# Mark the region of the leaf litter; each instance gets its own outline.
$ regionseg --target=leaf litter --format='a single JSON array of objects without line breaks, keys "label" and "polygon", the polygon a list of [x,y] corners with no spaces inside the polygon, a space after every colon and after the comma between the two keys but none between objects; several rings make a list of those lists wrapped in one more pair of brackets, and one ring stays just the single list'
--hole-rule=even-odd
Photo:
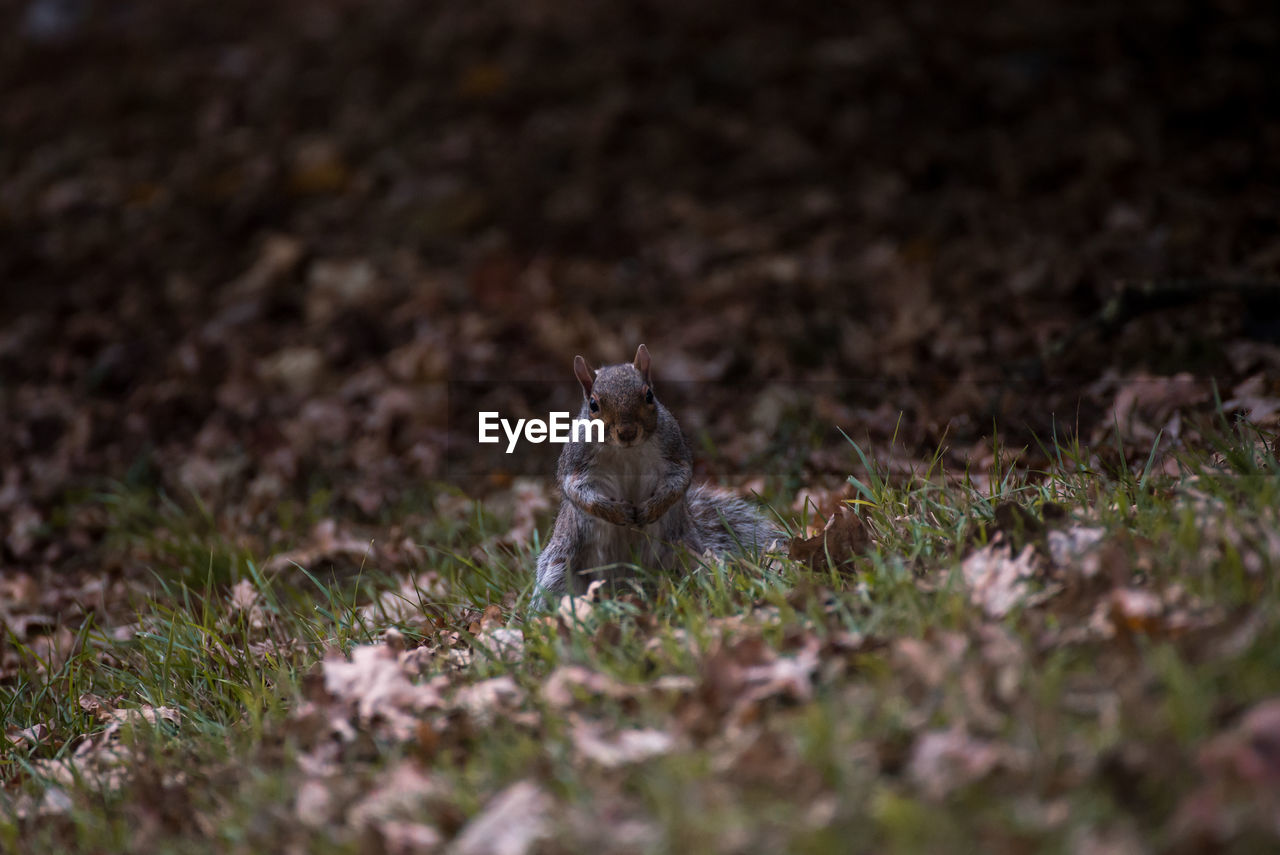
[{"label": "leaf litter", "polygon": [[[362,850],[500,852],[556,849],[558,831],[594,841],[593,850],[674,846],[655,829],[642,774],[710,758],[708,779],[672,790],[698,820],[670,824],[696,838],[691,851],[741,850],[769,836],[770,811],[745,808],[724,825],[750,828],[708,842],[697,823],[741,798],[747,783],[813,808],[798,825],[862,835],[863,849],[922,849],[868,805],[931,803],[930,819],[951,818],[968,790],[1100,793],[1090,807],[1119,820],[1086,830],[1065,848],[1102,852],[1163,830],[1152,784],[1184,788],[1172,832],[1216,845],[1276,841],[1270,769],[1273,685],[1256,661],[1275,645],[1270,579],[1280,553],[1272,476],[1280,362],[1267,308],[1229,289],[1097,328],[1052,360],[1038,358],[1120,277],[1162,282],[1173,270],[1275,274],[1274,232],[1258,226],[1275,197],[1255,99],[1258,56],[1277,55],[1275,29],[1260,8],[1209,9],[1194,20],[1149,4],[1091,13],[1071,25],[1035,6],[980,16],[868,5],[820,17],[662,4],[624,14],[541,2],[424,12],[404,3],[372,13],[315,3],[304,12],[239,15],[239,24],[214,7],[142,5],[125,19],[67,15],[68,76],[122,38],[153,74],[88,75],[81,87],[48,72],[51,54],[33,40],[4,58],[13,81],[3,112],[11,166],[0,216],[0,679],[26,717],[7,724],[2,798],[59,833],[56,820],[87,806],[80,777],[118,795],[152,766],[172,784],[181,761],[155,762],[130,740],[148,730],[201,746],[200,728],[234,710],[239,734],[259,714],[224,667],[260,665],[266,710],[278,701],[275,668],[314,667],[282,723],[265,713],[264,764],[279,740],[297,740],[299,784],[294,805],[303,826]],[[548,470],[477,472],[453,455],[462,418],[448,381],[489,377],[491,390],[523,409],[546,401],[512,376],[555,376],[570,345],[607,358],[665,330],[664,376],[698,382],[681,424],[704,441],[699,475],[797,485],[797,517],[813,508],[826,521],[788,544],[800,576],[786,596],[754,589],[684,623],[608,601],[600,590],[561,603],[543,623],[520,623],[518,582],[478,594],[447,575],[455,546],[481,574],[526,560],[551,511]],[[927,482],[929,455],[990,498],[1012,466],[1018,478],[1061,463],[1038,445],[1043,436],[1091,447],[1064,469],[1115,477],[1070,503],[1082,515],[1067,523],[995,508],[999,539],[975,547],[937,510],[890,492],[879,508],[845,479],[882,464],[895,486]],[[353,611],[305,638],[271,589],[291,590],[305,571],[327,587],[376,569]],[[518,733],[544,747],[457,801],[458,763],[481,756],[479,736]],[[145,686],[154,703],[96,688],[193,656],[198,689]],[[1016,832],[977,819],[986,849],[1034,848],[1062,798],[1046,798]],[[1200,417],[1244,418],[1252,437],[1188,472],[1217,432]],[[159,595],[168,609],[219,612],[198,640],[168,636],[175,616],[144,609]],[[652,67],[678,68],[697,97],[692,125],[676,127],[665,77]],[[1184,517],[1162,536],[1129,536],[1167,491]],[[1076,26],[1180,46],[1120,57]],[[1107,766],[1097,746],[1125,731],[1144,743],[1133,759]],[[548,771],[561,749],[591,804],[565,804],[564,768]],[[1038,694],[1048,674],[1069,684],[1066,721]],[[217,786],[189,829],[234,813]],[[634,662],[605,664],[617,639],[635,637]],[[1146,128],[1165,128],[1159,158],[1145,152]],[[124,825],[153,814],[123,794]],[[1214,140],[1179,130],[1214,116]],[[858,430],[857,460],[832,425]],[[252,835],[272,826],[269,808],[246,822]],[[467,492],[435,487],[459,470]],[[656,38],[635,43],[635,14]],[[923,63],[917,43],[947,44]]]}]

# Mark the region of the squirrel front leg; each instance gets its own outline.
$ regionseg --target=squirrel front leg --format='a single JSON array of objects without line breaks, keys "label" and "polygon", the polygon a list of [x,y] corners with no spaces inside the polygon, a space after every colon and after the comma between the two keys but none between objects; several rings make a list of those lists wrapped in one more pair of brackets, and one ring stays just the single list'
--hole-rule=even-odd
[{"label": "squirrel front leg", "polygon": [[577,516],[568,506],[563,506],[557,517],[552,535],[538,557],[536,571],[536,582],[531,603],[535,611],[543,610],[554,602],[567,590],[576,588],[576,572],[581,566],[582,532],[576,521]]},{"label": "squirrel front leg", "polygon": [[611,499],[592,486],[585,475],[574,475],[564,479],[562,487],[565,498],[582,512],[617,525],[631,525],[636,517],[636,510],[632,503]]},{"label": "squirrel front leg", "polygon": [[692,466],[689,460],[675,460],[667,458],[668,465],[662,481],[655,490],[652,496],[637,508],[637,524],[646,525],[656,521],[664,515],[679,499],[685,495],[690,485],[692,476]]}]

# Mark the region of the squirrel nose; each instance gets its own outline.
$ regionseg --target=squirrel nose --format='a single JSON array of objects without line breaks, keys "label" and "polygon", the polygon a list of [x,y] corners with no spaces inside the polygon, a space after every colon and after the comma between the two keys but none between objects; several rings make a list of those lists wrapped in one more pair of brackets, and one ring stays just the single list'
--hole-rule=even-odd
[{"label": "squirrel nose", "polygon": [[638,434],[638,426],[633,424],[623,425],[618,427],[617,432],[618,439],[623,442],[629,442],[635,439]]}]

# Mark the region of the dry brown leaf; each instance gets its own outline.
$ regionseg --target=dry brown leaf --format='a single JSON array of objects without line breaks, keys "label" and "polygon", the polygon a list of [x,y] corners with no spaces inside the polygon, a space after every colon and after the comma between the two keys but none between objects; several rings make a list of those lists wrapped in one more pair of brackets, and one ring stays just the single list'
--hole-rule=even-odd
[{"label": "dry brown leaf", "polygon": [[5,609],[16,610],[35,608],[38,604],[40,599],[40,589],[39,585],[33,576],[27,573],[23,573],[6,570],[0,570],[0,603],[3,603]]},{"label": "dry brown leaf", "polygon": [[1085,830],[1075,836],[1069,849],[1077,855],[1144,855],[1151,850],[1134,829],[1122,825],[1114,828],[1094,829]]},{"label": "dry brown leaf", "polygon": [[591,800],[579,800],[568,806],[563,819],[563,827],[577,851],[587,853],[637,853],[662,851],[663,830],[651,814],[638,807],[631,799],[604,790],[593,792]]},{"label": "dry brown leaf", "polygon": [[994,509],[994,526],[1002,538],[1002,542],[1008,544],[1014,552],[1019,552],[1028,545],[1040,546],[1045,536],[1046,524],[1039,516],[1016,502],[1002,500]]},{"label": "dry brown leaf", "polygon": [[24,504],[17,509],[9,513],[6,521],[8,532],[4,542],[16,557],[21,558],[34,550],[38,539],[38,532],[44,522],[42,514],[30,505]]},{"label": "dry brown leaf", "polygon": [[294,813],[303,825],[312,828],[320,828],[329,823],[335,815],[336,807],[330,786],[325,781],[315,778],[309,778],[301,783],[296,790],[294,800]]},{"label": "dry brown leaf", "polygon": [[514,544],[526,543],[532,539],[540,515],[551,510],[551,499],[543,482],[538,480],[523,478],[518,478],[514,483],[511,489],[514,502],[513,523],[505,538],[506,542]]},{"label": "dry brown leaf", "polygon": [[323,352],[318,348],[306,346],[285,347],[270,356],[261,360],[259,364],[259,376],[264,380],[281,386],[294,395],[306,395],[316,390],[325,369],[325,360]]},{"label": "dry brown leaf", "polygon": [[812,571],[824,571],[831,563],[838,568],[851,568],[854,561],[870,543],[870,536],[863,521],[847,505],[840,505],[829,517],[822,531],[810,538],[794,538],[790,541],[788,555],[791,559],[807,565]]},{"label": "dry brown leaf", "polygon": [[818,646],[810,645],[798,651],[794,656],[780,656],[773,661],[747,667],[742,671],[743,691],[742,700],[750,702],[776,696],[799,703],[805,703],[813,697],[813,679],[819,665]]},{"label": "dry brown leaf", "polygon": [[777,700],[802,704],[811,699],[821,644],[815,637],[806,637],[804,646],[788,657],[781,655],[758,634],[718,643],[701,662],[701,673],[695,691],[681,697],[678,717],[685,732],[699,739],[720,734],[729,729],[745,726],[759,717],[767,701]]},{"label": "dry brown leaf", "polygon": [[693,678],[680,675],[667,675],[647,684],[625,684],[606,674],[577,665],[566,665],[558,667],[544,682],[541,693],[543,702],[555,709],[566,709],[576,706],[584,699],[604,698],[615,701],[644,696],[679,696],[688,694],[696,689],[698,683]]},{"label": "dry brown leaf", "polygon": [[605,584],[604,580],[596,580],[589,584],[586,592],[579,596],[566,595],[561,598],[558,608],[558,617],[572,624],[583,621],[591,616],[594,611],[594,604],[600,600]]},{"label": "dry brown leaf", "polygon": [[1061,569],[1069,569],[1086,579],[1094,577],[1100,569],[1100,562],[1097,548],[1106,532],[1100,527],[1073,526],[1064,530],[1050,530],[1047,534],[1047,542],[1050,559],[1055,567]]},{"label": "dry brown leaf", "polygon": [[452,706],[465,711],[482,725],[491,723],[498,715],[511,712],[524,702],[525,694],[510,675],[496,677],[459,689],[453,697]]},{"label": "dry brown leaf", "polygon": [[1120,380],[1112,405],[1112,418],[1099,423],[1098,434],[1100,440],[1117,425],[1126,437],[1134,440],[1153,441],[1160,432],[1169,438],[1178,435],[1178,411],[1187,407],[1205,402],[1209,394],[1208,383],[1185,372],[1172,376],[1155,376],[1140,372]]},{"label": "dry brown leaf", "polygon": [[[19,817],[50,816],[67,812],[73,805],[65,790],[81,788],[87,780],[102,793],[111,793],[125,785],[137,768],[139,762],[132,745],[120,740],[124,727],[144,722],[153,727],[162,721],[177,725],[181,716],[174,708],[145,705],[138,708],[116,708],[95,695],[85,693],[79,699],[80,707],[108,726],[83,739],[70,754],[56,758],[34,760],[31,764],[37,775],[50,783],[38,797],[19,800],[15,807]],[[185,781],[185,772],[173,771],[162,775],[162,785],[176,785]]]},{"label": "dry brown leaf", "polygon": [[447,851],[453,855],[527,855],[538,842],[549,838],[551,831],[550,817],[555,806],[551,798],[532,782],[520,781],[510,786],[492,798],[481,812],[462,829]]},{"label": "dry brown leaf", "polygon": [[397,588],[381,591],[373,602],[358,608],[363,619],[377,623],[388,622],[405,624],[426,621],[424,606],[444,601],[448,594],[448,588],[436,572],[430,571],[404,577]]},{"label": "dry brown leaf", "polygon": [[232,609],[240,611],[247,611],[254,607],[259,602],[259,595],[257,589],[249,579],[243,579],[233,585],[228,595],[228,602]]},{"label": "dry brown leaf", "polygon": [[51,633],[34,636],[27,641],[27,647],[36,658],[36,670],[41,673],[55,671],[68,661],[79,649],[78,635],[65,626],[58,626]]},{"label": "dry brown leaf", "polygon": [[735,782],[781,788],[792,793],[816,788],[811,769],[803,763],[794,737],[756,722],[751,726],[727,731],[723,738],[714,743],[712,751],[712,766],[718,774],[729,776]]},{"label": "dry brown leaf", "polygon": [[[419,714],[427,710],[441,708],[444,703],[435,684],[416,684],[411,682],[395,651],[387,645],[360,645],[353,649],[349,660],[339,655],[331,656],[322,663],[325,690],[334,698],[348,705],[360,725],[374,728],[399,741],[408,741],[414,737]],[[333,720],[340,732],[348,732],[345,711],[337,710]]]},{"label": "dry brown leaf", "polygon": [[1183,800],[1175,814],[1173,825],[1179,833],[1222,843],[1248,828],[1280,841],[1280,698],[1272,698],[1259,703],[1248,711],[1237,726],[1209,740],[1199,751],[1197,762],[1201,775],[1200,786]]},{"label": "dry brown leaf", "polygon": [[251,629],[263,629],[266,625],[266,614],[261,605],[261,596],[250,579],[242,579],[233,586],[228,596],[228,603],[232,611],[243,614]]},{"label": "dry brown leaf", "polygon": [[606,735],[606,728],[599,723],[576,719],[571,730],[571,737],[575,750],[584,758],[602,767],[611,768],[637,763],[672,752],[676,746],[676,740],[670,733],[652,729],[623,729]]},{"label": "dry brown leaf", "polygon": [[42,722],[26,728],[9,727],[4,734],[10,743],[25,742],[32,747],[46,740],[50,732],[50,727]]},{"label": "dry brown leaf", "polygon": [[1005,703],[1011,703],[1019,691],[1027,665],[1028,655],[1020,642],[1001,625],[987,624],[979,628],[977,633],[981,658],[990,671],[992,689],[996,698]]},{"label": "dry brown leaf", "polygon": [[311,264],[308,274],[308,287],[306,299],[306,309],[308,317],[318,323],[326,322],[345,309],[371,303],[380,294],[377,272],[371,262],[366,259],[320,259]]},{"label": "dry brown leaf", "polygon": [[72,799],[62,787],[50,784],[37,796],[23,795],[13,802],[13,814],[20,820],[41,819],[68,814],[74,806]]},{"label": "dry brown leaf", "polygon": [[947,676],[955,671],[963,659],[969,645],[968,639],[960,633],[948,632],[936,632],[929,639],[911,638],[900,638],[893,643],[893,657],[895,664],[907,673],[915,676],[926,687],[932,689],[939,687]]},{"label": "dry brown leaf", "polygon": [[846,481],[833,489],[808,486],[799,489],[791,506],[792,510],[798,514],[815,514],[820,517],[829,519],[837,513],[840,508],[844,507],[843,502],[848,498],[849,486]]},{"label": "dry brown leaf", "polygon": [[915,785],[928,799],[941,800],[957,789],[980,780],[998,769],[1016,770],[1026,767],[1028,760],[1024,753],[1009,746],[971,737],[958,725],[953,728],[923,733],[916,740],[907,768],[907,775]]},{"label": "dry brown leaf", "polygon": [[411,762],[402,762],[382,777],[380,784],[352,807],[347,816],[347,824],[357,831],[374,830],[385,842],[394,839],[398,845],[394,847],[388,846],[388,850],[409,853],[432,851],[443,841],[440,832],[420,821],[434,804],[445,800],[447,789]]},{"label": "dry brown leaf", "polygon": [[475,638],[475,649],[486,657],[509,664],[521,661],[524,656],[524,634],[519,628],[498,626],[481,632]]},{"label": "dry brown leaf", "polygon": [[435,827],[418,822],[390,820],[380,824],[377,829],[383,851],[390,855],[422,855],[439,851],[443,840],[441,833]]},{"label": "dry brown leaf", "polygon": [[20,641],[26,641],[47,633],[56,626],[57,620],[53,615],[37,613],[30,613],[15,615],[9,613],[0,605],[0,626],[12,633]]},{"label": "dry brown leaf", "polygon": [[92,693],[82,693],[78,700],[78,704],[83,711],[97,718],[102,716],[105,710],[109,709],[109,705],[100,697]]},{"label": "dry brown leaf", "polygon": [[1268,372],[1261,372],[1251,376],[1233,388],[1231,398],[1223,402],[1222,407],[1224,411],[1242,410],[1246,412],[1246,418],[1256,425],[1273,425],[1276,421],[1277,413],[1280,413],[1280,396]]},{"label": "dry brown leaf", "polygon": [[273,572],[285,569],[296,564],[303,567],[313,567],[318,561],[343,557],[354,560],[364,559],[372,549],[370,541],[361,540],[339,532],[336,522],[332,519],[326,519],[316,524],[310,535],[310,542],[308,546],[274,556],[264,565],[267,571]]},{"label": "dry brown leaf", "polygon": [[1129,588],[1116,588],[1109,596],[1111,617],[1116,626],[1124,631],[1151,634],[1161,627],[1165,609],[1164,604],[1158,595],[1149,590]]},{"label": "dry brown leaf", "polygon": [[554,709],[564,709],[576,705],[580,696],[601,696],[612,699],[624,697],[630,693],[630,688],[609,675],[578,665],[562,665],[552,672],[543,684],[542,699]]},{"label": "dry brown leaf", "polygon": [[122,725],[136,724],[142,722],[153,726],[162,721],[175,725],[180,724],[180,712],[174,708],[168,707],[153,707],[149,705],[144,705],[139,708],[113,709],[105,711],[105,720]]},{"label": "dry brown leaf", "polygon": [[1280,702],[1280,698],[1273,698],[1257,704],[1248,711],[1236,728],[1211,740],[1200,752],[1199,765],[1208,774],[1218,774],[1280,793]]},{"label": "dry brown leaf", "polygon": [[993,543],[975,551],[962,562],[961,571],[969,589],[970,601],[992,618],[1001,618],[1020,605],[1031,605],[1042,601],[1055,592],[1052,588],[1039,592],[1033,592],[1029,583],[1037,576],[1038,568],[1034,546],[1028,545],[1015,557],[1011,557],[1007,546]]},{"label": "dry brown leaf", "polygon": [[505,622],[500,605],[495,604],[489,604],[484,609],[479,620],[471,623],[468,630],[473,634],[478,634],[486,630],[502,627]]}]

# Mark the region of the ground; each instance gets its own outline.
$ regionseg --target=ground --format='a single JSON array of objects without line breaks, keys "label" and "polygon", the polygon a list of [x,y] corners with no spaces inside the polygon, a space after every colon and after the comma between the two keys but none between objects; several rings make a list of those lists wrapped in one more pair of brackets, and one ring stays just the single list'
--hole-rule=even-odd
[{"label": "ground", "polygon": [[[1275,427],[1280,406],[1278,171],[1280,20],[1264,2],[766,4],[523,2],[31,2],[5,6],[0,116],[0,692],[6,739],[0,758],[0,842],[21,851],[1040,851],[1128,851],[1274,848],[1279,716]],[[491,454],[473,441],[479,409],[521,417],[579,406],[571,358],[621,362],[643,341],[653,354],[656,388],[694,441],[698,477],[759,496],[795,536],[782,557],[714,562],[646,592],[565,603],[551,616],[526,613],[533,560],[554,515],[554,447]]]}]

